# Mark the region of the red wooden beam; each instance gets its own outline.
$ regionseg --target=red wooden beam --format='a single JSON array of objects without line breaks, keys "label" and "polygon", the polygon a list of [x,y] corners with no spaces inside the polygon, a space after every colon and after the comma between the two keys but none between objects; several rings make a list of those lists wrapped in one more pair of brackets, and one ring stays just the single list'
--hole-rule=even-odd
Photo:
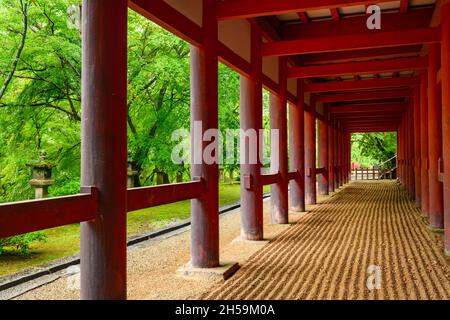
[{"label": "red wooden beam", "polygon": [[363,126],[380,125],[397,125],[399,124],[401,119],[398,118],[392,119],[390,117],[387,119],[382,119],[362,120],[355,119],[351,120],[341,120],[341,124],[344,126],[348,127],[355,126],[360,126],[365,125]]},{"label": "red wooden beam", "polygon": [[432,43],[436,43],[440,41],[440,29],[436,27],[430,28],[422,28],[406,30],[381,32],[374,33],[369,36],[367,34],[357,35],[332,36],[330,37],[301,39],[294,40],[280,41],[263,44],[262,53],[265,56],[279,56],[338,51],[352,50],[373,48],[392,47],[419,44]]},{"label": "red wooden beam", "polygon": [[318,167],[320,168],[316,168],[315,171],[316,175],[320,174],[324,174],[328,172],[327,171],[325,167]]},{"label": "red wooden beam", "polygon": [[251,64],[246,60],[227,47],[227,46],[220,42],[219,41],[218,46],[219,61],[220,61],[232,69],[241,74],[245,75],[249,75],[251,71]]},{"label": "red wooden beam", "polygon": [[293,67],[288,70],[288,78],[300,78],[319,77],[345,75],[364,74],[386,72],[416,70],[422,70],[427,68],[427,57],[422,57],[420,58],[411,58],[397,59],[381,60],[362,62],[347,63],[324,65],[301,67]]},{"label": "red wooden beam", "polygon": [[206,187],[203,180],[194,181],[181,183],[160,185],[147,187],[136,188],[128,189],[127,194],[127,210],[128,212],[175,202],[197,198],[201,196],[206,191]]},{"label": "red wooden beam", "polygon": [[165,29],[173,33],[191,44],[197,44],[201,43],[203,35],[202,28],[164,1],[162,0],[154,0],[150,1],[142,0],[129,0],[128,3],[129,7],[138,13],[151,20]]},{"label": "red wooden beam", "polygon": [[307,12],[298,12],[297,14],[299,18],[302,23],[308,23],[309,21],[309,19],[306,13]]},{"label": "red wooden beam", "polygon": [[336,21],[340,20],[340,17],[339,13],[338,8],[330,8],[331,15],[333,20]]},{"label": "red wooden beam", "polygon": [[[219,20],[234,19],[240,19],[261,16],[269,16],[286,13],[320,9],[334,8],[372,3],[374,1],[360,0],[304,0],[300,1],[296,0],[279,0],[275,1],[271,0],[230,0],[218,2],[217,10],[217,16]],[[392,1],[390,0],[377,0],[377,3]]]},{"label": "red wooden beam", "polygon": [[422,47],[421,45],[410,45],[412,46],[392,47],[346,51],[330,52],[310,54],[301,56],[301,61],[303,65],[335,63],[342,62],[350,62],[363,61],[371,59],[389,59],[403,57],[413,57],[419,55]]},{"label": "red wooden beam", "polygon": [[403,13],[407,12],[408,10],[409,0],[400,0],[400,12]]},{"label": "red wooden beam", "polygon": [[294,180],[300,178],[302,175],[300,171],[289,171],[288,174],[288,180]]},{"label": "red wooden beam", "polygon": [[407,89],[403,89],[401,90],[380,91],[362,92],[349,93],[335,94],[324,94],[316,96],[316,101],[326,103],[330,102],[345,101],[371,100],[378,99],[399,98],[403,98],[411,96],[412,94],[411,90]]},{"label": "red wooden beam", "polygon": [[24,201],[0,204],[0,238],[3,238],[20,234],[81,222],[95,219],[97,208],[97,204],[98,196],[95,188],[87,188],[85,194],[81,194],[54,198]]},{"label": "red wooden beam", "polygon": [[428,27],[430,26],[430,20],[433,13],[433,8],[424,8],[410,11],[406,13],[390,12],[382,12],[382,30],[368,30],[366,25],[367,17],[366,15],[347,17],[338,21],[330,20],[314,21],[314,23],[308,24],[285,24],[281,26],[281,32],[284,36],[284,40],[290,40],[307,38],[332,37],[336,35],[352,35],[363,34],[371,36],[375,33],[390,31],[397,31],[401,30]]},{"label": "red wooden beam", "polygon": [[335,82],[319,83],[310,83],[304,85],[304,92],[328,92],[345,91],[356,90],[375,89],[399,87],[410,87],[418,85],[419,81],[418,77],[403,77],[401,78],[391,78],[377,79],[354,81]]},{"label": "red wooden beam", "polygon": [[280,179],[280,174],[278,173],[273,173],[269,174],[262,174],[261,176],[261,180],[263,185],[269,185],[277,183]]},{"label": "red wooden beam", "polygon": [[369,119],[386,119],[387,117],[392,118],[402,118],[403,116],[403,111],[396,111],[394,112],[392,111],[387,114],[383,112],[384,113],[376,112],[355,113],[339,114],[334,114],[334,118],[338,120],[356,119],[360,119],[364,120]]},{"label": "red wooden beam", "polygon": [[380,112],[399,111],[403,111],[407,108],[407,104],[398,103],[396,104],[368,104],[338,106],[329,108],[329,114],[346,113],[351,113]]},{"label": "red wooden beam", "polygon": [[349,130],[351,134],[352,133],[367,133],[386,132],[397,132],[398,128],[399,127],[381,127],[377,128],[354,128]]}]

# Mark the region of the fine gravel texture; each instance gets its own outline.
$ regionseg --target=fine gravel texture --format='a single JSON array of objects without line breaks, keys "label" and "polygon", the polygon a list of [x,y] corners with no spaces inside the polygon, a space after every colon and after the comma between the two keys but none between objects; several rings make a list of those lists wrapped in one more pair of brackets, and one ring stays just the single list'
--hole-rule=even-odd
[{"label": "fine gravel texture", "polygon": [[[128,299],[193,299],[209,290],[215,282],[203,279],[189,279],[177,275],[177,270],[188,262],[190,257],[190,228],[188,227],[167,235],[138,244],[128,249],[127,274],[127,290]],[[233,261],[243,263],[249,257],[244,254],[248,250],[255,252],[254,248],[255,244],[247,244],[234,241],[240,236],[240,219],[239,208],[220,216],[220,234],[221,262]],[[79,284],[79,273],[74,275],[66,274],[53,282],[36,288],[14,298],[16,299],[49,300],[80,299]],[[287,225],[270,225],[269,209],[270,201],[265,200],[264,205],[264,234],[266,239],[270,240],[289,226]],[[299,214],[295,214],[291,219],[294,224]]]},{"label": "fine gravel texture", "polygon": [[403,189],[394,181],[357,181],[351,183],[338,194],[299,219],[297,223],[251,257],[243,267],[230,279],[217,284],[206,293],[200,296],[201,299],[450,299],[450,269],[448,260],[444,257],[442,235],[433,233],[427,229],[428,224]]},{"label": "fine gravel texture", "polygon": [[[426,221],[402,188],[395,181],[354,181],[329,198],[319,197],[320,205],[308,206],[308,214],[289,214],[290,225],[271,225],[269,219],[269,201],[264,202],[264,231],[269,243],[256,249],[241,241],[234,241],[240,234],[240,215],[238,210],[220,216],[220,244],[222,261],[238,261],[243,265],[237,273],[226,281],[215,282],[203,280],[182,278],[175,271],[189,260],[190,229],[186,228],[161,238],[150,240],[128,249],[128,299],[446,299],[450,299],[450,267],[443,253],[442,235],[429,232]],[[65,276],[17,297],[16,299],[79,299],[76,275]],[[367,284],[380,284],[379,289],[368,290]]]}]

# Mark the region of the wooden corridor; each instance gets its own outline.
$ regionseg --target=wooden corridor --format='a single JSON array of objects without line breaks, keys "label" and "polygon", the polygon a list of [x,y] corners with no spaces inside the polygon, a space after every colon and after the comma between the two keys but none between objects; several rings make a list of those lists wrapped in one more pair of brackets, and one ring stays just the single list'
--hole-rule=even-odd
[{"label": "wooden corridor", "polygon": [[[443,253],[441,235],[430,232],[427,227],[427,223],[401,186],[391,180],[384,181],[352,182],[339,193],[303,217],[283,234],[254,255],[232,278],[210,290],[202,299],[450,299],[450,266]],[[366,284],[368,276],[367,268],[372,265],[379,266],[381,270],[381,289],[367,290]]]},{"label": "wooden corridor", "polygon": [[[239,154],[246,155],[240,162],[241,199],[240,232],[242,238],[251,241],[264,240],[263,185],[271,188],[271,222],[276,225],[287,224],[290,211],[303,212],[306,205],[316,205],[318,196],[330,194],[349,181],[352,133],[397,132],[397,176],[404,189],[392,182],[352,183],[344,192],[302,219],[295,227],[260,253],[229,282],[210,297],[269,298],[415,298],[449,298],[449,286],[442,250],[450,254],[450,99],[450,0],[385,1],[358,0],[191,0],[82,0],[82,101],[80,194],[62,197],[0,204],[0,239],[80,222],[81,300],[127,299],[127,256],[126,219],[128,212],[191,199],[191,227],[189,268],[206,270],[220,267],[219,188],[219,138],[209,135],[221,128],[219,121],[219,62],[240,74],[239,128],[255,134],[255,142],[240,143]],[[184,182],[135,188],[127,188],[128,9],[132,9],[188,43],[190,47],[190,130],[199,122],[199,134],[191,134],[190,179]],[[258,133],[263,128],[264,90],[269,92],[269,127],[279,133],[270,144],[270,173],[262,173],[263,163],[258,155],[265,143]],[[383,289],[370,293],[365,289],[366,270],[371,263],[383,268]],[[434,239],[427,226],[444,232],[445,243]],[[371,28],[367,23],[382,13],[382,28]]]}]

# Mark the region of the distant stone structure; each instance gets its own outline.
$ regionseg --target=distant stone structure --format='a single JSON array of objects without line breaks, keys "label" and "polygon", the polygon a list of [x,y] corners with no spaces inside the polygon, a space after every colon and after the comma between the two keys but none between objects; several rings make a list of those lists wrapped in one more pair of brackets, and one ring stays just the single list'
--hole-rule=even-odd
[{"label": "distant stone structure", "polygon": [[45,151],[41,151],[38,161],[33,162],[27,165],[32,168],[32,179],[28,182],[35,190],[35,199],[46,198],[48,195],[48,187],[54,184],[54,180],[52,178],[52,171],[53,165],[47,158],[47,154]]},{"label": "distant stone structure", "polygon": [[136,187],[136,176],[140,175],[139,174],[139,172],[137,169],[137,165],[136,161],[132,160],[132,159],[129,155],[128,159],[127,174],[127,188],[132,188]]}]

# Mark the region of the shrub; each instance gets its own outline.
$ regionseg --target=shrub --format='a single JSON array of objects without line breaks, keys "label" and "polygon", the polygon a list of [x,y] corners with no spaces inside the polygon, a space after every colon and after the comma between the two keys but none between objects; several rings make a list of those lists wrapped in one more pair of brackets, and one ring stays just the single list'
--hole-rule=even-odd
[{"label": "shrub", "polygon": [[0,239],[0,255],[2,255],[6,247],[10,247],[18,251],[23,256],[28,256],[29,252],[30,245],[34,242],[47,242],[47,237],[44,232],[40,231],[38,232],[28,233],[26,234],[10,237]]}]

